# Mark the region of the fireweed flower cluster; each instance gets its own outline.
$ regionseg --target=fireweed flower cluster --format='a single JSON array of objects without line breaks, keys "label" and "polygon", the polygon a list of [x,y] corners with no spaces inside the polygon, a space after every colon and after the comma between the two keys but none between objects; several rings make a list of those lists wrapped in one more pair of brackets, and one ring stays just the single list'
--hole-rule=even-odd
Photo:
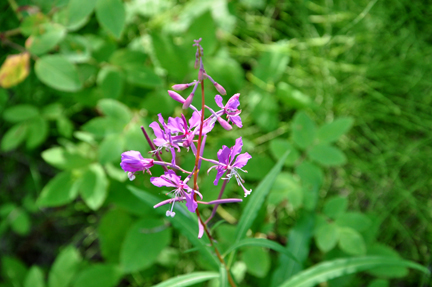
[{"label": "fireweed flower cluster", "polygon": [[[217,171],[213,185],[218,185],[220,179],[227,181],[234,177],[239,186],[243,189],[245,198],[252,190],[245,189],[244,182],[239,172],[247,172],[243,168],[251,157],[248,153],[240,154],[243,145],[241,136],[237,139],[233,147],[222,146],[217,155],[217,160],[204,158],[202,156],[205,145],[207,134],[211,132],[217,121],[224,129],[229,130],[233,128],[232,124],[240,128],[242,127],[241,112],[238,108],[240,104],[240,93],[234,94],[224,105],[222,95],[226,95],[226,90],[205,72],[202,60],[203,49],[200,44],[201,38],[192,45],[197,47],[195,67],[199,68],[198,79],[186,84],[176,84],[171,87],[177,91],[183,91],[192,87],[191,93],[185,98],[175,91],[169,90],[168,95],[176,101],[182,104],[183,109],[192,109],[192,114],[188,120],[183,114],[179,117],[169,117],[167,122],[160,113],[157,121],[153,122],[148,126],[154,131],[155,138],[151,142],[143,126],[142,129],[152,149],[150,158],[145,158],[137,151],[127,151],[122,154],[120,166],[127,173],[130,180],[134,180],[138,171],[151,174],[150,170],[155,164],[163,167],[165,171],[163,175],[150,178],[150,182],[155,186],[172,188],[170,198],[159,203],[154,206],[155,208],[171,203],[171,208],[167,210],[166,215],[175,217],[174,207],[176,202],[186,202],[187,209],[193,213],[197,212],[198,204],[215,204],[214,211],[219,204],[243,201],[235,198],[221,199],[226,184],[224,184],[217,200],[205,202],[202,195],[199,191],[196,179],[202,160],[215,164],[208,170],[208,174],[213,168]],[[219,94],[215,95],[215,101],[220,110],[213,110],[202,102],[202,111],[191,104],[198,86],[203,84],[204,79],[208,79],[212,83]],[[192,171],[185,170],[176,163],[176,155],[183,149],[193,152],[196,158],[196,164]],[[168,152],[171,156],[171,162],[164,162],[159,155],[164,152]],[[203,235],[203,224],[199,215],[199,238]],[[195,182],[193,187],[189,186],[188,182]],[[204,117],[205,108],[209,116]],[[185,175],[184,179],[175,172]],[[190,180],[194,175],[194,181]]]}]

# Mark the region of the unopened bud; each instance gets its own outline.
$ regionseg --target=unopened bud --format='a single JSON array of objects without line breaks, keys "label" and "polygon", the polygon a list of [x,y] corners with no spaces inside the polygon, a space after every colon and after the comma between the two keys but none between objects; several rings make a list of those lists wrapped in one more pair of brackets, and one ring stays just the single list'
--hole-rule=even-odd
[{"label": "unopened bud", "polygon": [[185,84],[175,84],[177,85],[173,85],[172,88],[177,91],[181,91],[184,90],[190,86],[191,85]]},{"label": "unopened bud", "polygon": [[221,95],[225,95],[227,94],[225,89],[219,84],[216,82],[215,81],[214,85],[217,90]]},{"label": "unopened bud", "polygon": [[191,93],[185,101],[184,100],[183,107],[181,108],[185,109],[188,109],[191,104],[192,101],[194,96],[194,93]]},{"label": "unopened bud", "polygon": [[220,117],[217,118],[218,121],[224,129],[229,130],[233,129],[232,128],[232,126],[225,120]]},{"label": "unopened bud", "polygon": [[168,89],[168,93],[170,97],[174,99],[174,100],[179,102],[181,103],[185,103],[185,99],[179,94],[173,91],[169,90]]}]

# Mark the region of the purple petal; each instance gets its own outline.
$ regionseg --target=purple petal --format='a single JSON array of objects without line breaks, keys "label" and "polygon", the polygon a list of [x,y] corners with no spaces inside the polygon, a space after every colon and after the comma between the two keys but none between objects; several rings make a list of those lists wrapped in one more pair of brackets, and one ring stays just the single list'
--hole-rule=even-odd
[{"label": "purple petal", "polygon": [[151,183],[156,186],[160,187],[164,186],[169,187],[177,187],[180,185],[181,181],[181,176],[176,175],[174,171],[170,170],[168,171],[166,171],[163,176],[158,177],[154,177],[150,178]]},{"label": "purple petal", "polygon": [[234,164],[233,163],[233,167],[240,168],[244,167],[247,163],[250,158],[252,158],[251,155],[246,152],[246,153],[241,154],[238,156],[237,157]]},{"label": "purple petal", "polygon": [[164,138],[164,134],[161,128],[160,129],[160,125],[156,122],[153,122],[148,126],[153,129],[154,133],[157,138]]},{"label": "purple petal", "polygon": [[231,149],[224,145],[218,152],[217,155],[219,162],[224,164],[227,165],[228,165],[229,161],[229,157],[230,155]]},{"label": "purple petal", "polygon": [[161,113],[158,114],[158,119],[162,126],[165,128],[165,122]]},{"label": "purple petal", "polygon": [[194,127],[198,126],[200,122],[201,118],[201,114],[200,113],[195,111],[196,112],[193,112],[192,116],[189,120],[189,125],[191,129]]},{"label": "purple petal", "polygon": [[214,185],[218,185],[218,183],[220,179],[226,171],[226,169],[222,167],[218,168],[217,169],[217,173],[216,177],[214,181]]},{"label": "purple petal", "polygon": [[237,127],[242,128],[242,122],[240,116],[233,116],[231,117],[230,118],[230,119]]},{"label": "purple petal", "polygon": [[211,132],[214,127],[215,123],[215,121],[205,121],[203,128],[203,134],[207,134],[207,133]]},{"label": "purple petal", "polygon": [[128,151],[123,153],[122,152],[120,166],[124,171],[129,172],[143,171],[153,166],[153,159],[144,159],[141,154],[137,151]]},{"label": "purple petal", "polygon": [[202,224],[201,223],[200,219],[198,217],[198,225],[199,229],[198,236],[199,239],[202,238],[202,237],[204,233],[204,228]]},{"label": "purple petal", "polygon": [[188,106],[190,106],[194,96],[194,95],[193,91],[188,97],[184,103],[183,102],[183,107],[181,108],[186,109],[190,107]]},{"label": "purple petal", "polygon": [[224,109],[224,106],[222,102],[223,100],[221,96],[220,95],[216,95],[215,97],[215,101],[218,106],[223,109]]},{"label": "purple petal", "polygon": [[197,208],[198,204],[197,203],[194,199],[194,193],[192,189],[192,192],[190,194],[185,192],[186,204],[186,206],[190,212],[194,213]]},{"label": "purple petal", "polygon": [[228,199],[224,199],[214,200],[207,203],[209,204],[220,204],[231,203],[242,202],[242,199],[229,198]]},{"label": "purple petal", "polygon": [[231,130],[232,128],[232,126],[225,120],[220,117],[217,118],[218,121],[225,130]]},{"label": "purple petal", "polygon": [[225,107],[226,108],[233,110],[236,110],[240,104],[239,99],[240,94],[238,93],[236,94],[234,94],[228,101]]},{"label": "purple petal", "polygon": [[230,157],[231,161],[232,162],[235,156],[241,152],[243,144],[242,142],[242,138],[240,136],[236,141],[235,145],[231,148],[231,155],[230,153],[231,159]]},{"label": "purple petal", "polygon": [[150,180],[150,182],[154,185],[158,187],[166,186],[167,187],[176,187],[176,185],[171,182],[170,182],[165,179],[161,177],[151,177]]},{"label": "purple petal", "polygon": [[180,118],[175,118],[169,117],[167,127],[169,128],[170,132],[175,133],[183,132],[183,126],[182,119]]}]

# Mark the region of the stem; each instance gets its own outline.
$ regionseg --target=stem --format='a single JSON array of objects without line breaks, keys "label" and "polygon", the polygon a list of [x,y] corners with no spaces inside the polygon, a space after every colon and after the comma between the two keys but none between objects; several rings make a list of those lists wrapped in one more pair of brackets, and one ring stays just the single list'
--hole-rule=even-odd
[{"label": "stem", "polygon": [[[214,216],[219,205],[220,204],[215,204],[212,211],[211,216],[206,220],[205,224],[207,224]],[[222,195],[223,195],[225,188],[228,182],[228,180],[224,180],[220,192],[218,196],[218,200],[221,199]]]},{"label": "stem", "polygon": [[[144,127],[145,126],[141,126],[141,130],[142,130],[145,137],[152,151],[156,149],[153,143],[149,137]],[[164,162],[163,161],[159,153],[160,152],[156,152],[155,154],[158,160],[162,162]],[[162,165],[163,168],[167,173],[168,169],[167,167]]]}]

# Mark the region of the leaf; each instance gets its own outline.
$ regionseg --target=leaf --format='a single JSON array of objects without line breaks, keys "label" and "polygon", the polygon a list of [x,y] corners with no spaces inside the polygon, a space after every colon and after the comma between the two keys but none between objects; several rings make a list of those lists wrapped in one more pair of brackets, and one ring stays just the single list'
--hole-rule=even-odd
[{"label": "leaf", "polygon": [[96,7],[96,17],[99,23],[102,27],[110,32],[118,39],[121,35],[125,25],[125,9],[122,1],[118,0],[97,0]]},{"label": "leaf", "polygon": [[43,271],[37,266],[32,266],[28,272],[24,280],[24,287],[45,287],[44,276]]},{"label": "leaf", "polygon": [[73,63],[83,63],[88,61],[91,59],[91,55],[90,44],[87,38],[79,35],[68,35],[60,44],[60,52],[63,57],[69,61]]},{"label": "leaf", "polygon": [[38,146],[43,143],[46,139],[48,135],[48,130],[49,128],[48,123],[46,120],[39,116],[32,120],[28,126],[27,139],[27,148],[32,149]]},{"label": "leaf", "polygon": [[343,152],[339,149],[335,147],[325,144],[318,144],[320,145],[313,146],[308,152],[308,156],[313,160],[325,166],[335,166],[342,165],[347,162],[346,161],[346,157]]},{"label": "leaf", "polygon": [[295,149],[291,143],[286,140],[280,139],[275,139],[270,142],[270,146],[269,146],[271,154],[272,155],[274,159],[279,159],[280,155],[286,153],[284,152],[289,151],[289,154],[284,164],[286,166],[293,166],[300,156],[299,152]]},{"label": "leaf", "polygon": [[81,195],[85,203],[93,210],[97,210],[103,203],[107,195],[108,180],[107,179],[104,171],[101,165],[96,163],[89,166],[88,170],[83,175],[79,189]]},{"label": "leaf", "polygon": [[220,273],[219,280],[220,284],[218,285],[221,287],[229,287],[229,285],[227,273],[226,268],[225,270],[224,266],[221,266],[219,270],[220,270],[219,275]]},{"label": "leaf", "polygon": [[73,283],[72,287],[113,287],[117,285],[120,280],[121,276],[121,271],[117,266],[101,264],[95,264],[95,265],[87,267],[79,272],[76,276],[76,280]]},{"label": "leaf", "polygon": [[144,65],[147,59],[147,55],[139,51],[136,51],[128,49],[118,49],[110,56],[109,61],[112,64],[126,70],[131,69],[138,66],[139,67]]},{"label": "leaf", "polygon": [[317,136],[320,142],[325,143],[330,143],[336,141],[351,128],[354,122],[353,118],[349,117],[340,117],[333,121],[333,122],[325,124],[318,129]]},{"label": "leaf", "polygon": [[9,151],[16,148],[20,143],[24,140],[28,130],[28,126],[24,123],[20,123],[22,124],[17,124],[11,127],[4,135],[1,142],[1,149],[4,151]]},{"label": "leaf", "polygon": [[339,246],[341,250],[349,254],[354,255],[362,255],[366,254],[366,246],[363,237],[355,230],[351,228],[347,227],[344,227],[339,229]]},{"label": "leaf", "polygon": [[76,0],[70,0],[67,7],[68,17],[68,24],[69,26],[73,26],[82,21],[90,15],[93,11],[96,5],[97,1],[98,0],[90,0],[86,1]]},{"label": "leaf", "polygon": [[338,227],[333,223],[329,223],[322,225],[316,232],[315,237],[316,243],[319,249],[324,252],[328,252],[329,251],[335,247],[337,243],[339,238],[339,234]]},{"label": "leaf", "polygon": [[143,218],[132,226],[127,233],[122,245],[120,255],[120,263],[124,272],[129,273],[139,271],[150,267],[156,260],[160,252],[169,244],[171,237],[171,230],[166,227],[163,221],[159,219]]},{"label": "leaf", "polygon": [[76,196],[76,189],[75,178],[73,177],[71,172],[61,172],[48,182],[48,184],[44,187],[37,200],[37,205],[43,207],[49,207],[62,205],[71,202]]},{"label": "leaf", "polygon": [[269,157],[264,155],[255,155],[248,161],[248,165],[244,168],[248,171],[244,174],[244,178],[249,179],[256,180],[260,180],[264,178],[267,173],[271,170],[274,165],[274,161]]},{"label": "leaf", "polygon": [[11,55],[8,55],[5,61],[2,65],[0,69],[0,86],[4,88],[9,88],[18,84],[25,80],[29,73],[29,66],[30,54],[27,52],[23,52],[23,53]]},{"label": "leaf", "polygon": [[304,200],[303,204],[306,209],[310,211],[315,210],[318,200],[319,190],[322,184],[323,180],[323,173],[321,169],[317,166],[307,161],[303,161],[302,163],[295,168],[296,173],[300,176],[303,188],[303,196]]},{"label": "leaf", "polygon": [[35,72],[38,78],[45,84],[53,88],[61,91],[72,92],[80,90],[82,85],[79,79],[78,73],[75,66],[69,62],[63,57],[59,55],[47,55],[40,58],[36,61],[35,68]]},{"label": "leaf", "polygon": [[389,287],[390,285],[390,284],[388,280],[380,279],[376,279],[372,281],[367,287]]},{"label": "leaf", "polygon": [[312,105],[312,103],[311,99],[300,91],[296,89],[295,89],[288,84],[284,82],[280,82],[277,86],[276,95],[279,100],[289,108],[298,109],[303,109]]},{"label": "leaf", "polygon": [[[204,50],[207,55],[213,54],[217,46],[218,42],[216,35],[216,26],[213,19],[211,11],[207,10],[199,16],[194,19],[190,25],[188,31],[184,34],[186,35],[185,39],[186,43],[193,43],[193,40],[201,38],[205,40],[201,42],[201,44]],[[206,30],[201,28],[206,27]]]},{"label": "leaf", "polygon": [[104,165],[106,163],[115,161],[120,162],[121,153],[124,151],[124,146],[125,142],[123,137],[119,135],[111,134],[113,135],[108,135],[101,143],[99,146],[98,155],[99,162]]},{"label": "leaf", "polygon": [[321,263],[314,266],[292,277],[283,283],[280,287],[311,287],[323,282],[346,275],[355,273],[370,269],[375,267],[388,265],[389,266],[400,266],[412,268],[423,272],[429,274],[428,269],[416,263],[409,261],[377,256],[365,256],[363,257],[345,259],[338,259]]},{"label": "leaf", "polygon": [[335,219],[340,215],[346,211],[348,205],[348,201],[346,197],[335,196],[326,200],[326,201],[323,208],[323,213],[329,217],[333,219]]},{"label": "leaf", "polygon": [[39,31],[44,31],[40,34],[33,34],[29,37],[25,43],[25,45],[29,52],[36,55],[40,55],[44,54],[52,49],[65,37],[67,32],[65,28],[61,25],[56,23],[47,22],[40,25]]},{"label": "leaf", "polygon": [[97,107],[99,109],[103,112],[103,114],[114,119],[115,119],[123,124],[128,124],[132,118],[132,115],[128,107],[120,102],[113,99],[103,99],[98,102]]},{"label": "leaf", "polygon": [[109,262],[115,263],[119,262],[120,249],[127,232],[131,225],[133,220],[128,214],[120,210],[117,209],[109,211],[104,215],[100,221],[98,228],[99,240],[101,252],[104,258]]},{"label": "leaf", "polygon": [[8,216],[8,220],[13,231],[21,235],[25,235],[29,233],[31,225],[31,223],[28,215],[26,211],[20,208],[15,208]]},{"label": "leaf", "polygon": [[[398,266],[381,266],[383,267],[378,267],[368,270],[368,273],[375,276],[390,278],[400,278],[405,277],[408,273],[408,269],[404,267]],[[376,243],[370,246],[369,246],[367,251],[367,255],[372,256],[384,256],[388,258],[393,258],[400,261],[400,257],[398,253],[390,247],[380,243]]]},{"label": "leaf", "polygon": [[[207,261],[215,270],[219,270],[219,262],[214,255],[212,251],[205,245],[209,243],[208,239],[204,238],[198,239],[198,228],[197,217],[193,218],[189,213],[177,212],[174,217],[167,217],[167,218],[175,228],[185,236],[192,244],[198,248]],[[161,201],[158,198],[142,190],[136,188],[132,186],[128,186],[128,188],[134,195],[147,204],[152,207]],[[155,210],[159,214],[165,216],[166,210],[159,208]]]},{"label": "leaf", "polygon": [[261,182],[258,186],[256,190],[252,193],[250,198],[238,223],[236,232],[235,243],[237,243],[245,236],[247,231],[251,226],[259,211],[263,203],[266,196],[270,190],[272,186],[275,179],[281,170],[282,166],[288,155],[287,151],[279,160],[277,163]]},{"label": "leaf", "polygon": [[91,163],[91,159],[85,158],[76,151],[67,151],[61,147],[54,147],[47,150],[43,151],[41,155],[44,160],[51,165],[57,168],[62,169],[68,170],[81,168],[85,167]]},{"label": "leaf", "polygon": [[19,260],[17,258],[6,256],[2,256],[1,261],[2,280],[3,279],[7,279],[4,281],[9,281],[11,284],[11,286],[22,286],[27,270],[26,266]]},{"label": "leaf", "polygon": [[138,66],[130,67],[126,70],[126,80],[130,83],[144,88],[161,86],[163,83],[160,77],[154,73],[154,71],[150,68],[143,65],[142,66]]},{"label": "leaf", "polygon": [[64,116],[60,116],[57,120],[56,123],[57,129],[60,135],[67,138],[71,138],[74,127],[73,124],[70,119]]},{"label": "leaf", "polygon": [[366,230],[372,225],[372,221],[365,215],[359,212],[346,212],[348,213],[343,213],[338,216],[335,221],[338,226],[343,227],[349,227],[359,232],[362,232]]},{"label": "leaf", "polygon": [[250,247],[242,252],[242,261],[245,262],[248,272],[254,276],[260,278],[264,278],[267,274],[270,268],[271,263],[270,262],[270,257],[268,253],[259,247]]},{"label": "leaf", "polygon": [[5,110],[4,109],[3,116],[4,120],[15,123],[31,119],[39,115],[39,111],[38,110],[35,106],[26,104],[21,104],[23,105],[19,105],[13,106]]},{"label": "leaf", "polygon": [[179,287],[188,286],[210,280],[219,277],[219,273],[215,272],[195,272],[190,274],[178,276],[174,278],[169,279],[159,284],[153,286],[156,287]]},{"label": "leaf", "polygon": [[293,139],[297,146],[303,149],[305,149],[310,146],[313,142],[315,138],[316,134],[316,128],[315,124],[309,116],[305,112],[301,111],[295,114],[293,121],[292,133]]},{"label": "leaf", "polygon": [[223,255],[224,257],[231,252],[241,247],[248,246],[264,247],[267,248],[274,250],[282,254],[284,254],[294,260],[297,261],[297,260],[293,254],[283,246],[274,241],[269,240],[260,238],[245,238],[236,243],[232,244],[224,253]]},{"label": "leaf", "polygon": [[72,246],[68,246],[60,252],[55,261],[49,273],[48,282],[48,287],[68,287],[72,279],[73,279],[81,261],[81,257],[77,250]]},{"label": "leaf", "polygon": [[303,190],[298,177],[296,177],[289,173],[285,172],[281,172],[276,178],[271,191],[268,197],[267,202],[275,205],[280,204],[284,200],[288,200],[289,204],[295,209],[297,209],[302,205],[303,201]]},{"label": "leaf", "polygon": [[104,66],[99,72],[97,78],[97,83],[99,87],[100,87],[105,98],[115,99],[119,98],[122,92],[124,83],[123,77],[121,73],[115,68],[108,66]]},{"label": "leaf", "polygon": [[263,82],[266,83],[270,82],[274,83],[278,81],[287,67],[289,60],[289,50],[287,45],[283,43],[275,43],[271,45],[267,45],[268,49],[264,52],[262,54],[258,60],[258,64],[253,68],[253,74]]}]

